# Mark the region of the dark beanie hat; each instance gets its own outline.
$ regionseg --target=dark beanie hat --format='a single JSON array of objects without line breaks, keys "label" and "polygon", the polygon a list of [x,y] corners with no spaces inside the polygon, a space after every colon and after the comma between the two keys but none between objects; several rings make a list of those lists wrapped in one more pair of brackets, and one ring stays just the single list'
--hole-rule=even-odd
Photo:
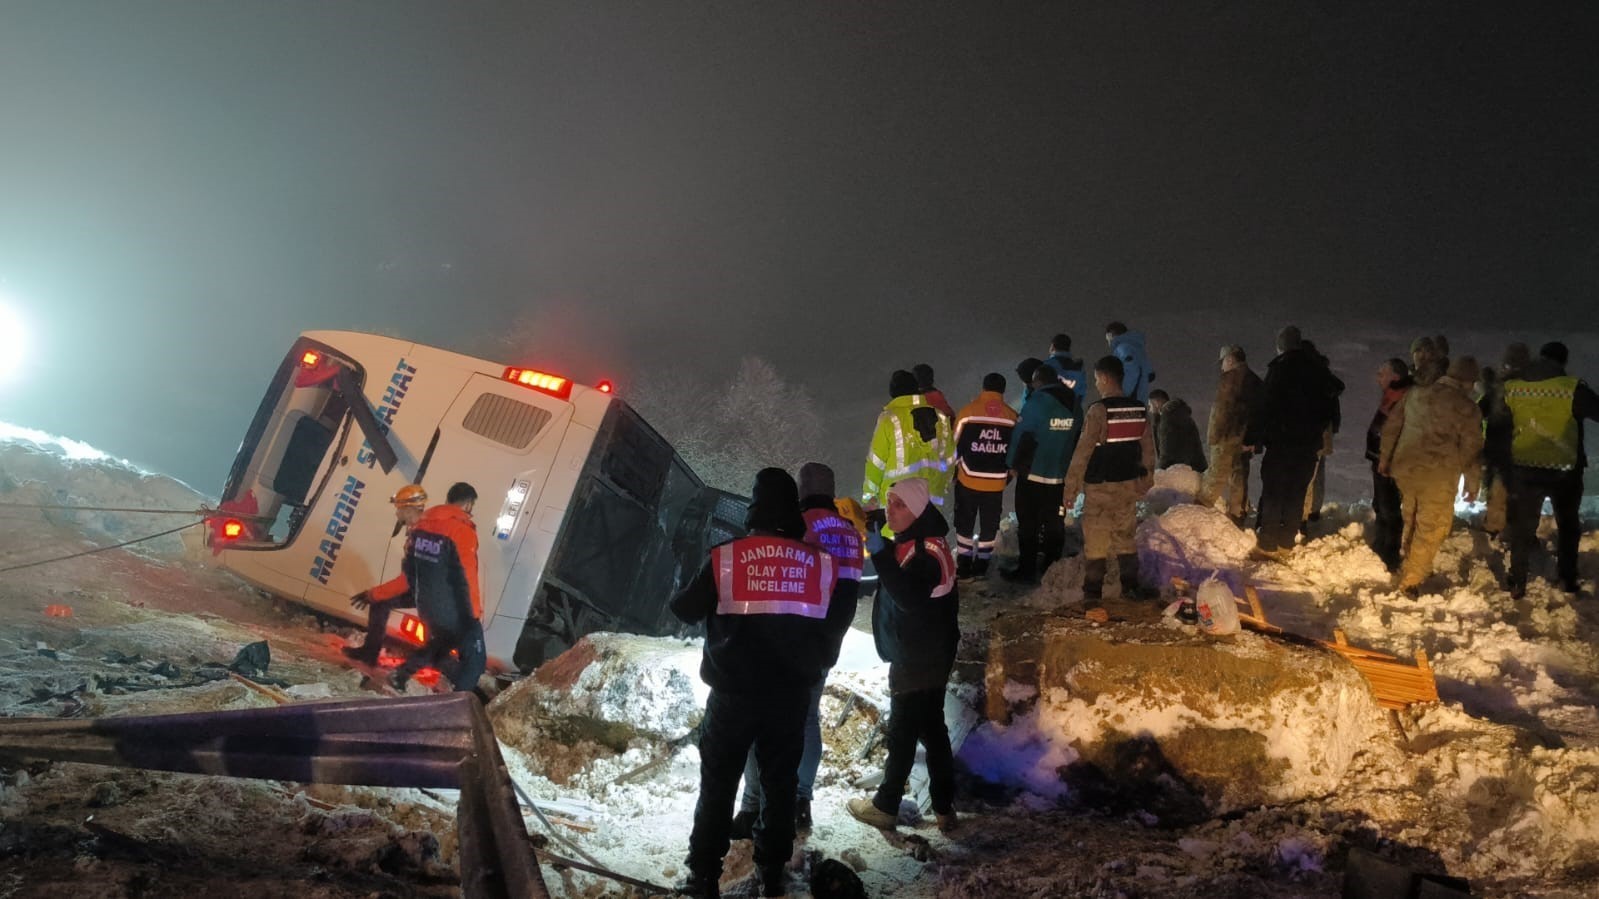
[{"label": "dark beanie hat", "polygon": [[1030,384],[1035,370],[1042,364],[1042,360],[1034,357],[1030,357],[1025,359],[1017,365],[1016,372],[1018,376],[1024,384]]},{"label": "dark beanie hat", "polygon": [[925,363],[914,365],[912,371],[921,390],[929,390],[934,388],[935,380],[935,376],[934,369],[929,365]]},{"label": "dark beanie hat", "polygon": [[1563,342],[1555,341],[1543,344],[1539,351],[1539,357],[1551,361],[1563,367],[1569,362],[1569,350]]},{"label": "dark beanie hat", "polygon": [[799,469],[799,494],[801,498],[816,496],[824,496],[830,499],[835,496],[835,476],[833,470],[827,465],[817,462],[807,462]]},{"label": "dark beanie hat", "polygon": [[745,523],[746,529],[771,531],[792,539],[802,539],[805,533],[805,523],[799,507],[798,489],[792,477],[782,468],[768,467],[757,473],[751,492],[752,500],[747,512]]},{"label": "dark beanie hat", "polygon": [[914,374],[904,370],[896,370],[891,375],[889,387],[890,398],[915,395],[919,392],[918,382]]}]

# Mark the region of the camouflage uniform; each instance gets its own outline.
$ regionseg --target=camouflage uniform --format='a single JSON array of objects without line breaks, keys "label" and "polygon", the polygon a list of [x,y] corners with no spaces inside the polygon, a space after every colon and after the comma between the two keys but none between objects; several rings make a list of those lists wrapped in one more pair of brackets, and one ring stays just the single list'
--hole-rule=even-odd
[{"label": "camouflage uniform", "polygon": [[1227,513],[1236,523],[1243,522],[1247,508],[1247,492],[1251,455],[1243,449],[1243,439],[1248,423],[1251,409],[1258,403],[1261,386],[1260,378],[1243,363],[1221,374],[1215,401],[1210,412],[1207,439],[1210,451],[1210,464],[1206,471],[1198,500],[1202,505],[1211,506],[1225,496]]},{"label": "camouflage uniform", "polygon": [[1481,411],[1468,395],[1466,385],[1475,379],[1475,364],[1468,359],[1459,360],[1447,375],[1428,387],[1413,387],[1391,413],[1382,434],[1381,463],[1400,488],[1404,521],[1403,556],[1398,587],[1403,590],[1418,587],[1431,572],[1436,553],[1452,526],[1456,488],[1464,475],[1468,494],[1475,494],[1479,485],[1483,440]]},{"label": "camouflage uniform", "polygon": [[1117,555],[1123,597],[1135,596],[1139,589],[1135,538],[1137,501],[1150,487],[1156,460],[1152,430],[1144,403],[1121,396],[1111,396],[1094,403],[1089,410],[1066,477],[1065,495],[1069,503],[1081,492],[1085,497],[1083,519],[1085,568],[1084,595],[1088,601],[1102,596],[1109,554]]}]

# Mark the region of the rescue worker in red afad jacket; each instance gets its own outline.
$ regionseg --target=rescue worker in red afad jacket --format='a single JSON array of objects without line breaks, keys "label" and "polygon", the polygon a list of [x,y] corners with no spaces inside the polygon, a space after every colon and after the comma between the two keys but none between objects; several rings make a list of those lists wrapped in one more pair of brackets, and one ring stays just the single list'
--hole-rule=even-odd
[{"label": "rescue worker in red afad jacket", "polygon": [[[357,594],[350,599],[351,606],[359,611],[367,611],[368,617],[365,640],[360,646],[346,645],[340,649],[346,657],[369,666],[378,663],[391,611],[395,608],[414,608],[415,604],[406,575],[403,571],[394,578]],[[406,529],[406,542],[409,547],[411,530],[422,516],[426,506],[427,494],[419,484],[410,484],[401,488],[389,501],[395,506],[396,520]]]},{"label": "rescue worker in red afad jacket", "polygon": [[757,473],[746,523],[749,534],[714,548],[695,578],[670,601],[671,610],[683,621],[707,626],[700,676],[711,689],[702,726],[700,791],[689,841],[688,876],[681,892],[695,897],[718,897],[739,781],[752,744],[758,763],[764,801],[754,831],[754,858],[767,896],[784,896],[795,831],[794,805],[810,695],[836,659],[837,647],[854,611],[850,604],[834,601],[839,568],[828,552],[803,542],[807,529],[794,479],[780,468],[767,468]]},{"label": "rescue worker in red afad jacket", "polygon": [[[426,665],[440,669],[458,692],[475,692],[486,664],[479,579],[477,534],[471,515],[478,494],[468,483],[456,483],[450,487],[444,504],[427,509],[413,527],[403,566],[419,616],[425,627],[425,644],[396,669],[390,683],[402,690],[411,676]],[[452,653],[459,657],[452,666]]]}]

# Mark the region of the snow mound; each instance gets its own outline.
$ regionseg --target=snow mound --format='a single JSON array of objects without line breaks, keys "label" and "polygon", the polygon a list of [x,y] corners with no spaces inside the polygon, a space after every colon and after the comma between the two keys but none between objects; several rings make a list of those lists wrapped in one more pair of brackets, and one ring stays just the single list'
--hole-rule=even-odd
[{"label": "snow mound", "polygon": [[1145,581],[1164,589],[1174,577],[1181,577],[1196,584],[1214,575],[1227,582],[1237,595],[1242,589],[1242,569],[1255,544],[1254,534],[1239,529],[1222,512],[1197,505],[1179,505],[1156,517],[1147,519],[1140,524],[1136,536],[1141,571]]},{"label": "snow mound", "polygon": [[1313,584],[1321,591],[1348,591],[1363,587],[1386,587],[1393,579],[1381,560],[1366,542],[1366,525],[1350,522],[1333,534],[1296,546],[1287,565],[1288,570],[1302,581]]},{"label": "snow mound", "polygon": [[109,462],[115,465],[144,473],[130,462],[112,457],[108,454],[83,442],[6,422],[0,420],[0,444],[15,443],[30,444],[39,450],[69,461]]},{"label": "snow mound", "polygon": [[696,642],[597,632],[580,639],[578,643],[502,693],[490,707],[490,717],[502,741],[522,749],[548,741],[552,733],[564,733],[573,742],[586,740],[621,750],[637,736],[669,741],[684,736],[698,724],[709,692],[698,678],[699,651]]},{"label": "snow mound", "polygon": [[1175,506],[1194,503],[1201,489],[1202,475],[1186,465],[1181,464],[1154,471],[1153,485],[1142,500],[1143,515],[1158,515]]}]

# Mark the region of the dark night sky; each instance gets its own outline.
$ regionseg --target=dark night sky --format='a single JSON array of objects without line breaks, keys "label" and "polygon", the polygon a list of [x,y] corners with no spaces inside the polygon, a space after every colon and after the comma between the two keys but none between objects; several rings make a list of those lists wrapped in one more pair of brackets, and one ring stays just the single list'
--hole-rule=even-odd
[{"label": "dark night sky", "polygon": [[215,491],[274,362],[301,329],[370,328],[480,354],[513,322],[530,337],[514,355],[583,378],[639,379],[668,364],[724,373],[745,353],[765,356],[832,406],[860,404],[865,413],[837,424],[844,444],[863,442],[890,368],[931,360],[955,398],[985,369],[1006,371],[1062,328],[1098,352],[1100,325],[1115,317],[1146,328],[1158,358],[1183,359],[1194,332],[1235,336],[1260,355],[1276,325],[1292,317],[1395,334],[1393,353],[1413,329],[1595,331],[1599,249],[1599,6],[1477,9],[1475,4],[965,4],[85,3],[0,1],[0,290],[31,324],[34,354],[19,381],[0,387],[0,418],[82,438]]}]

